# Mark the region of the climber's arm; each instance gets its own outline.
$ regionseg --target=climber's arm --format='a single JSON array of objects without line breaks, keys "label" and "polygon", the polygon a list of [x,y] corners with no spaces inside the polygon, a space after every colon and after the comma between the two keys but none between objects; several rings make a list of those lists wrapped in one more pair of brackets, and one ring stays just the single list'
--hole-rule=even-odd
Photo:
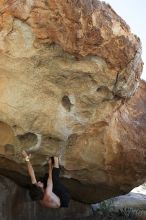
[{"label": "climber's arm", "polygon": [[28,171],[29,175],[31,178],[32,185],[33,184],[37,183],[35,175],[34,170],[31,163],[29,158],[30,156],[29,154],[29,157],[25,151],[22,152],[22,153],[24,157],[27,164]]}]

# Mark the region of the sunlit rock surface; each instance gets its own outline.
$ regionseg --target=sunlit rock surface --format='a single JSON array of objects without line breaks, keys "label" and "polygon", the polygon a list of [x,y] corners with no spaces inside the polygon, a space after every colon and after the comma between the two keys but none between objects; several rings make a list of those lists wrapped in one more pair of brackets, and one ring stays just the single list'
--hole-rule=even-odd
[{"label": "sunlit rock surface", "polygon": [[60,155],[61,173],[63,181],[70,190],[72,198],[89,203],[97,202],[126,192],[146,179],[146,151],[146,112],[146,82],[139,80],[142,71],[141,46],[139,38],[132,34],[126,23],[114,12],[110,6],[100,1],[50,0],[26,0],[22,1],[8,0],[0,0],[0,7],[0,164],[1,170],[18,173],[16,180],[21,179],[21,174],[27,175],[26,167],[20,153],[24,149],[32,153],[32,162],[38,175],[46,171],[46,156]]}]

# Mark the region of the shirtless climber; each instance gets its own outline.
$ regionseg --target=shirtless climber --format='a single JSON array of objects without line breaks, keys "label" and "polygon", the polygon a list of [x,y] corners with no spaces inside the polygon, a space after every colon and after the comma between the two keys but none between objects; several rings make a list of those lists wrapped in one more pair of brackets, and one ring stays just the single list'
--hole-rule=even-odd
[{"label": "shirtless climber", "polygon": [[29,175],[31,178],[31,183],[32,183],[29,188],[29,193],[32,200],[39,200],[42,205],[47,207],[49,208],[53,208],[68,207],[70,199],[70,195],[67,190],[61,183],[59,177],[60,172],[59,163],[58,157],[53,157],[53,162],[51,157],[48,161],[48,174],[45,174],[45,176],[40,178],[39,182],[38,180],[37,182],[34,171],[32,165],[30,161],[30,155],[28,155],[24,150],[22,153],[24,157],[27,164],[28,171]]}]

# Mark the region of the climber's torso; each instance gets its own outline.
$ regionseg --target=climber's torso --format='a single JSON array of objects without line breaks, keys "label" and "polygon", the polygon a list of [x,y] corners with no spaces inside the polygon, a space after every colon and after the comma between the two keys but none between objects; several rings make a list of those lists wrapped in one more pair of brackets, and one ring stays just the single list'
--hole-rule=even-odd
[{"label": "climber's torso", "polygon": [[47,188],[44,193],[44,197],[43,198],[40,202],[43,206],[50,208],[59,208],[60,206],[60,200],[58,196],[52,192],[49,192],[48,194],[47,190]]}]

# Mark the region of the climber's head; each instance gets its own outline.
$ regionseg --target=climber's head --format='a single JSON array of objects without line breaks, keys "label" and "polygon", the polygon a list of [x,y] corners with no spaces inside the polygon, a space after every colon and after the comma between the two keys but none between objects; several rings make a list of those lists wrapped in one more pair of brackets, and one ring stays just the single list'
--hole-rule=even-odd
[{"label": "climber's head", "polygon": [[39,187],[44,191],[44,183],[40,181],[38,181],[35,185]]},{"label": "climber's head", "polygon": [[37,182],[36,184],[32,184],[30,188],[29,186],[29,194],[32,200],[34,201],[38,200],[42,200],[44,196],[44,190],[43,183],[41,182]]}]

